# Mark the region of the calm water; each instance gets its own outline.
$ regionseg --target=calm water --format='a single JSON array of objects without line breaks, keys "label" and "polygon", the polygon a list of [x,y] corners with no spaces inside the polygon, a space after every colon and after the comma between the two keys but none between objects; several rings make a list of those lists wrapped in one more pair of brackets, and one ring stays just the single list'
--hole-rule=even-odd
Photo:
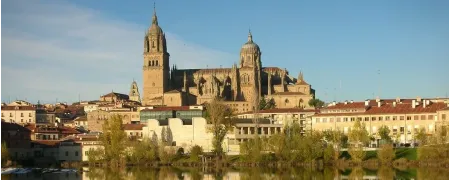
[{"label": "calm water", "polygon": [[235,180],[244,179],[254,180],[265,179],[275,180],[288,179],[314,179],[318,180],[339,179],[417,179],[432,179],[436,180],[445,179],[449,179],[449,173],[448,169],[439,169],[435,168],[425,169],[400,169],[381,167],[378,169],[369,169],[357,168],[344,170],[328,167],[318,170],[313,170],[302,168],[296,168],[280,170],[257,168],[249,169],[226,169],[219,171],[214,171],[210,169],[196,168],[178,168],[162,167],[160,168],[128,168],[120,169],[84,168],[84,170],[90,172],[80,172],[76,173],[70,172],[48,173],[31,172],[23,174],[16,174],[2,175],[0,179],[18,179],[22,180],[47,179],[68,179],[79,180],[83,179],[90,180],[130,180],[153,179],[199,180],[203,179],[208,180],[212,179]]}]

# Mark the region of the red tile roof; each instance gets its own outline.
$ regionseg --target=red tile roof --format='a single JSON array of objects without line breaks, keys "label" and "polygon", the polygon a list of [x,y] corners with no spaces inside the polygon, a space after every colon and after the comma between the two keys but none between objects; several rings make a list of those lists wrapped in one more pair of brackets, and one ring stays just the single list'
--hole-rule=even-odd
[{"label": "red tile roof", "polygon": [[26,125],[25,128],[29,129],[29,130],[34,132],[35,133],[58,133],[65,134],[80,134],[80,132],[73,128],[69,127],[51,127],[53,126],[47,127],[44,126],[38,127],[37,128],[35,124],[29,124],[31,125]]},{"label": "red tile roof", "polygon": [[[411,114],[430,113],[434,113],[438,111],[440,109],[446,108],[448,104],[444,103],[432,103],[424,108],[422,104],[418,105],[414,108],[412,108],[412,104],[408,104],[407,103],[403,104],[397,104],[395,108],[392,104],[384,104],[380,107],[376,106],[369,106],[367,110],[365,112],[347,113],[323,113],[315,115],[316,116],[338,116],[359,115],[366,115],[387,114]],[[331,107],[327,107],[328,110]],[[346,109],[347,107],[343,108],[341,109]],[[361,105],[357,106],[355,107],[361,107],[359,106]]]},{"label": "red tile roof", "polygon": [[140,124],[123,124],[124,130],[142,130],[142,128],[146,125]]},{"label": "red tile roof", "polygon": [[[273,109],[261,110],[257,113],[292,113],[309,112],[318,112],[318,110],[312,109],[293,108],[275,108]],[[237,115],[249,114],[253,114],[255,112],[251,111],[247,111],[249,112],[239,113]]]},{"label": "red tile roof", "polygon": [[35,140],[31,142],[33,143],[49,146],[54,146],[58,145],[61,141],[57,140]]},{"label": "red tile roof", "polygon": [[350,109],[361,108],[365,108],[365,102],[355,102],[351,103],[349,102],[346,104],[342,103],[338,103],[335,105],[323,108],[324,109]]},{"label": "red tile roof", "polygon": [[58,128],[60,129],[62,134],[80,134],[80,132],[73,128],[69,127],[60,127],[62,128]]},{"label": "red tile roof", "polygon": [[2,106],[1,109],[2,111],[7,110],[11,110],[26,111],[35,110],[37,109],[31,106]]},{"label": "red tile roof", "polygon": [[[190,106],[167,106],[165,107],[154,107],[154,109],[147,109],[147,108],[140,111],[170,111],[174,110],[179,111],[183,111],[190,110]],[[197,109],[192,109],[195,110]]]}]

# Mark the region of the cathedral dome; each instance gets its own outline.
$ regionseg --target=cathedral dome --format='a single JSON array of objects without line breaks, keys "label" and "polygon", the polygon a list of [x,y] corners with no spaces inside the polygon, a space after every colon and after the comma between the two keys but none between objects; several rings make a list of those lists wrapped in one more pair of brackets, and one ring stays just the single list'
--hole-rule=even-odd
[{"label": "cathedral dome", "polygon": [[152,24],[148,31],[148,33],[153,34],[162,34],[163,32],[161,28],[156,24]]},{"label": "cathedral dome", "polygon": [[243,53],[259,53],[260,51],[260,50],[259,46],[255,43],[254,43],[252,39],[252,35],[250,31],[249,30],[248,41],[242,46],[241,51]]},{"label": "cathedral dome", "polygon": [[156,9],[154,9],[154,13],[152,19],[152,24],[148,31],[148,33],[153,34],[162,34],[163,32],[161,28],[159,27],[158,22],[157,16],[156,13]]}]

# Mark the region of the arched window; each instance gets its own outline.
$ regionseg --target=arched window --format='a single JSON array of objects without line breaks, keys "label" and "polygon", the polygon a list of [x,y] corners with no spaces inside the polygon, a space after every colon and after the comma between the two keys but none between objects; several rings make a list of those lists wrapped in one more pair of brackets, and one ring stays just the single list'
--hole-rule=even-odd
[{"label": "arched window", "polygon": [[148,66],[151,66],[151,61],[148,61]]},{"label": "arched window", "polygon": [[155,48],[155,41],[152,41],[152,47]]},{"label": "arched window", "polygon": [[158,61],[154,61],[156,62],[156,65],[154,66],[158,66]]}]

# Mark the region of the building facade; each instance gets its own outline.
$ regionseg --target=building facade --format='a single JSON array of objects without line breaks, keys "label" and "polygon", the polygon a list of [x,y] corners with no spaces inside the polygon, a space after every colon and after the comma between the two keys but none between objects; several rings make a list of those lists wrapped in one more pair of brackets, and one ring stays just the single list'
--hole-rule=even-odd
[{"label": "building facade", "polygon": [[435,101],[431,99],[423,99],[419,98],[413,99],[382,99],[368,100],[361,102],[348,101],[341,103],[332,103],[327,107],[320,110],[320,113],[313,116],[312,128],[316,130],[339,130],[346,134],[351,130],[355,121],[358,120],[364,124],[369,135],[374,137],[375,141],[370,142],[372,147],[378,147],[380,139],[378,133],[378,129],[382,126],[387,126],[390,130],[390,134],[396,145],[415,145],[419,142],[415,139],[415,135],[420,128],[425,128],[427,134],[434,134],[436,127],[439,123],[446,123],[448,126],[448,102]]},{"label": "building facade", "polygon": [[279,107],[308,107],[308,101],[314,97],[315,92],[311,87],[304,79],[301,72],[297,78],[292,77],[286,69],[275,67],[263,67],[262,62],[262,54],[259,46],[254,42],[251,32],[249,32],[247,41],[242,46],[239,56],[239,63],[233,65],[229,68],[197,69],[179,69],[174,65],[170,70],[170,55],[167,50],[167,44],[165,35],[158,23],[158,18],[154,12],[151,25],[144,37],[143,70],[143,94],[142,101],[143,105],[187,106],[186,105],[202,104],[208,102],[214,98],[219,97],[225,100],[228,105],[232,105],[239,112],[243,112],[251,110],[256,107],[261,97],[266,96],[274,99]]},{"label": "building facade", "polygon": [[22,106],[16,105],[18,106],[2,106],[1,109],[1,119],[6,122],[16,123],[21,124],[25,124],[30,123],[35,124],[36,122],[36,110],[34,107],[30,106]]}]

